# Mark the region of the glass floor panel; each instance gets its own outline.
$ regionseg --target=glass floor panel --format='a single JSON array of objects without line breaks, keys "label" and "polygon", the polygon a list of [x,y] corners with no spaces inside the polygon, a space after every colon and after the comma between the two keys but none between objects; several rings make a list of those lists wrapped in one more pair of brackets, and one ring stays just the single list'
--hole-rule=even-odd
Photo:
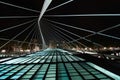
[{"label": "glass floor panel", "polygon": [[56,49],[54,50],[44,50],[40,52],[35,52],[37,53],[27,55],[23,57],[24,56],[20,57],[11,59],[8,61],[7,61],[0,63],[0,80],[5,80],[13,79],[18,80],[16,79],[23,80],[56,80],[56,77],[59,80],[94,80],[92,79],[97,80],[120,80],[120,76],[119,76],[104,69],[92,63],[88,62],[83,59],[72,55],[68,52],[63,51],[65,50]]}]

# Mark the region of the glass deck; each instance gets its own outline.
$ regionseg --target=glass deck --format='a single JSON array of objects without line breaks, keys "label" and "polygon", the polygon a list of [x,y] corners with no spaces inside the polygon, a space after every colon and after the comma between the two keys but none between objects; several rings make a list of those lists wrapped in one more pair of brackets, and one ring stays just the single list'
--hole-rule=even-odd
[{"label": "glass deck", "polygon": [[[0,80],[9,79],[18,80],[16,79],[23,80],[116,80],[120,80],[120,76],[118,76],[96,65],[92,63],[88,62],[87,63],[84,59],[68,54],[67,52],[63,52],[59,50],[47,50],[49,51],[37,52],[38,53],[28,55],[23,57],[15,58],[5,62],[0,63]],[[106,72],[108,73],[105,73]]]}]

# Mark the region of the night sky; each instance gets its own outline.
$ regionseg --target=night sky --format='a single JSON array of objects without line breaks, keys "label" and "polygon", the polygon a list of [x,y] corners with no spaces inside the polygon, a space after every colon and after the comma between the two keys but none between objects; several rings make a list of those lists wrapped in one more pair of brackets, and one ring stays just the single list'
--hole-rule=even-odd
[{"label": "night sky", "polygon": [[[45,13],[43,17],[41,21],[41,26],[44,37],[47,43],[47,45],[50,40],[61,41],[71,41],[73,40],[66,36],[67,35],[74,39],[79,39],[80,37],[73,35],[63,30],[66,30],[79,36],[84,37],[91,34],[90,32],[85,31],[72,28],[58,24],[48,21],[49,20],[55,21],[61,23],[67,24],[67,25],[76,27],[92,31],[97,33],[98,32],[107,28],[120,24],[120,16],[92,16],[72,17],[50,17],[44,16],[47,15],[62,15],[81,14],[120,14],[120,0],[111,0],[107,1],[101,0],[75,0],[67,4],[52,10]],[[35,28],[26,41],[29,42],[32,37],[33,33],[35,33],[35,36],[32,38],[38,39],[40,44],[42,43],[38,28],[37,21],[37,19],[40,13],[44,0],[0,0],[0,17],[9,16],[34,16],[36,17],[26,18],[5,18],[7,19],[0,18],[0,30],[20,24],[31,20],[36,19],[34,25],[19,36],[14,39],[17,40],[23,41],[29,33],[34,27],[35,25]],[[89,42],[83,39],[77,40],[80,42],[88,46],[94,46],[93,42],[97,43],[98,43],[104,46],[120,46],[120,39],[116,39],[109,37],[97,34],[92,36],[85,38],[92,41],[92,42]],[[8,30],[3,32],[0,32],[0,38],[3,38],[10,39],[19,33],[27,27],[31,25],[33,22],[26,24],[13,29]],[[103,32],[101,33],[105,34],[119,38],[120,38],[120,27],[117,27]],[[34,9],[32,10],[36,10],[39,12],[34,12],[18,8],[7,5],[2,3],[1,1],[8,3],[9,3],[27,8]],[[49,7],[48,10],[52,8],[69,0],[53,0],[53,1]],[[8,41],[0,40],[1,44],[1,45],[7,42]],[[61,34],[60,32],[64,33],[65,35]],[[57,26],[61,28],[54,27]],[[68,39],[67,40],[65,39],[64,38],[64,37]],[[76,43],[78,42],[73,42]]]}]

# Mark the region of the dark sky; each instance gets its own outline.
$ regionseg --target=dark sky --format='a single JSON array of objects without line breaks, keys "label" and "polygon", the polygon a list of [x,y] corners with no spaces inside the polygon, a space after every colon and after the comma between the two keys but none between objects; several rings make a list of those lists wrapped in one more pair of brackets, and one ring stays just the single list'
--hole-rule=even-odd
[{"label": "dark sky", "polygon": [[[56,35],[55,29],[57,29],[64,33],[65,34],[75,39],[78,39],[79,37],[73,35],[62,30],[58,28],[56,28],[52,25],[50,24],[51,22],[44,20],[47,19],[55,21],[69,25],[75,26],[76,27],[85,29],[90,30],[96,32],[103,30],[112,26],[114,26],[120,24],[120,16],[101,16],[81,17],[46,17],[44,16],[41,22],[41,26],[43,30],[42,29],[46,42],[47,42],[50,40],[56,40],[61,41],[65,39],[61,38],[60,37],[57,33]],[[47,12],[43,15],[61,15],[80,14],[119,14],[120,12],[120,0],[79,0],[75,0],[63,6]],[[17,8],[0,3],[0,17],[7,16],[39,16],[40,12],[35,12],[29,11],[22,9]],[[92,41],[94,41],[93,42],[89,42],[84,40],[78,40],[81,42],[89,46],[93,46],[93,43],[94,42],[104,45],[102,46],[120,46],[120,40],[104,36],[99,35],[95,35],[93,36],[86,38]],[[44,0],[0,0],[1,1],[24,7],[32,9],[39,11],[41,10]],[[36,18],[16,18],[14,19],[11,18],[7,19],[0,19],[0,30],[13,26],[29,21]],[[17,28],[5,31],[0,33],[0,37],[3,38],[11,39],[11,38],[19,33],[23,30],[28,26],[32,24],[33,23],[29,23],[29,24],[24,25]],[[58,24],[52,23],[53,24],[60,27],[61,28],[69,31],[82,37],[86,36],[92,33],[81,30],[75,29]],[[120,28],[118,27],[117,27],[104,32],[102,33],[104,34],[111,35],[119,38],[120,36]],[[53,0],[53,1],[49,7],[48,9],[68,1],[69,0]],[[31,28],[27,30],[27,31],[15,39],[23,41],[28,34],[33,28],[32,26]],[[36,24],[36,28],[31,34],[26,41],[28,41],[29,42],[34,32],[37,34],[39,33],[37,26]],[[69,40],[72,41],[72,40],[64,35],[62,36],[65,37]],[[35,37],[34,35],[34,38],[38,38],[39,37]],[[58,32],[59,31],[56,31],[60,34],[62,34]],[[41,43],[41,39],[39,42]],[[37,21],[38,20],[34,21],[37,22]],[[40,36],[39,38],[40,39]]]}]

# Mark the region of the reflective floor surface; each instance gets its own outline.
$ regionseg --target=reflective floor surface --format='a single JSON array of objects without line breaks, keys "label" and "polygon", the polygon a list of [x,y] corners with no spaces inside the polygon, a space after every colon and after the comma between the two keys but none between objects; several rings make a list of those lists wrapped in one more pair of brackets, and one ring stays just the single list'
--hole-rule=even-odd
[{"label": "reflective floor surface", "polygon": [[0,65],[0,80],[8,79],[19,80],[116,80],[120,80],[120,76],[119,76],[104,69],[94,64],[76,56],[74,56],[69,52],[62,50],[58,49],[50,50],[52,49],[48,49],[40,52],[38,52],[24,56],[11,59],[7,61],[1,62]]}]

